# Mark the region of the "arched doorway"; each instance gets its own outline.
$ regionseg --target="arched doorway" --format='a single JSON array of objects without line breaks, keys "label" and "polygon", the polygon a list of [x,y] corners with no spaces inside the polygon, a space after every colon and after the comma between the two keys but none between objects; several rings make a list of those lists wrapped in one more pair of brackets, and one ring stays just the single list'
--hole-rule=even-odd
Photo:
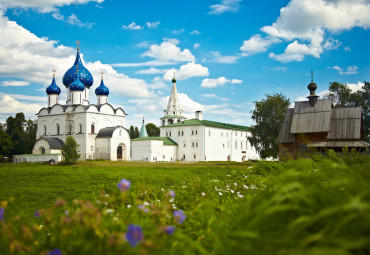
[{"label": "arched doorway", "polygon": [[126,153],[127,155],[126,150],[126,145],[124,144],[119,144],[117,148],[117,160],[127,160],[126,155],[127,157]]},{"label": "arched doorway", "polygon": [[44,147],[41,147],[40,150],[41,154],[45,154],[45,152],[46,152]]}]

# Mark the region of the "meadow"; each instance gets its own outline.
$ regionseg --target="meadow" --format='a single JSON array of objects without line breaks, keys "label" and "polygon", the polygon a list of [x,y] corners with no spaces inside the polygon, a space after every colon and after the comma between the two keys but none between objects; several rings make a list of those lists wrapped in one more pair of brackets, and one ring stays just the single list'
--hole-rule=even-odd
[{"label": "meadow", "polygon": [[73,166],[33,164],[0,164],[0,246],[1,254],[197,254],[370,254],[370,248],[370,169],[369,156],[358,156],[342,158],[335,155],[328,157],[318,157],[313,160],[303,159],[295,161],[282,162],[233,163],[229,162],[201,163],[152,163],[96,161],[79,163]]}]

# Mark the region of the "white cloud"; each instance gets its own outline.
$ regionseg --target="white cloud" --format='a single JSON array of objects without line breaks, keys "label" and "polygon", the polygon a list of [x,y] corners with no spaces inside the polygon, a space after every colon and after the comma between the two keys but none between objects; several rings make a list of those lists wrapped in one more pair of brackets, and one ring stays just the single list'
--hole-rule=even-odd
[{"label": "white cloud", "polygon": [[270,53],[270,57],[282,62],[298,61],[302,61],[306,55],[310,55],[319,58],[321,54],[324,50],[336,49],[340,46],[340,42],[331,38],[325,39],[327,31],[336,33],[344,30],[348,30],[357,27],[366,29],[370,27],[370,6],[367,0],[291,0],[286,7],[281,8],[279,17],[272,25],[263,27],[260,29],[270,36],[294,42],[288,45],[284,52],[280,54]]},{"label": "white cloud", "polygon": [[346,70],[344,70],[340,67],[338,66],[334,66],[330,68],[336,70],[340,73],[338,74],[344,75],[348,75],[357,74],[358,72],[358,67],[354,65],[350,66],[348,66]]},{"label": "white cloud", "polygon": [[165,61],[190,62],[194,62],[195,58],[188,48],[181,51],[181,49],[171,42],[165,41],[159,45],[155,44],[150,46],[149,50],[148,50],[141,55],[141,56],[154,58],[160,61]]},{"label": "white cloud", "polygon": [[255,34],[257,35],[253,35],[250,39],[244,41],[244,42],[240,49],[244,53],[241,53],[245,56],[253,55],[254,54],[267,51],[268,48],[273,44],[280,42],[280,40],[276,38],[272,37],[270,37],[262,38],[259,34]]},{"label": "white cloud", "polygon": [[238,12],[241,7],[240,4],[241,0],[221,0],[221,3],[212,5],[211,4],[209,14],[214,15],[219,15],[224,13],[227,12],[235,13]]},{"label": "white cloud", "polygon": [[19,81],[14,80],[10,81],[3,81],[1,86],[26,86],[30,85],[30,82],[24,81]]},{"label": "white cloud", "polygon": [[146,22],[146,26],[149,28],[157,28],[160,23],[160,21],[155,21],[157,22]]},{"label": "white cloud", "polygon": [[287,67],[283,66],[277,66],[275,67],[269,67],[271,68],[266,67],[262,68],[265,70],[280,71],[286,71],[287,69]]},{"label": "white cloud", "polygon": [[159,74],[164,73],[168,70],[166,69],[159,69],[152,67],[151,68],[143,70],[136,71],[136,74]]},{"label": "white cloud", "polygon": [[351,50],[350,46],[347,46],[343,49],[346,51],[351,51]]},{"label": "white cloud", "polygon": [[196,49],[202,46],[200,45],[202,44],[197,43],[196,42],[193,46],[194,49]]},{"label": "white cloud", "polygon": [[228,98],[220,97],[214,94],[204,94],[200,96],[207,98],[212,98],[223,101],[229,101],[230,99]]},{"label": "white cloud", "polygon": [[181,44],[180,43],[180,41],[178,39],[174,38],[163,38],[163,41],[169,42],[175,45]]},{"label": "white cloud", "polygon": [[163,66],[172,65],[176,64],[176,62],[168,61],[146,61],[148,62],[136,63],[117,63],[111,64],[111,66],[116,67],[136,67],[153,66]]},{"label": "white cloud", "polygon": [[172,80],[175,72],[176,74],[176,79],[179,80],[183,80],[188,79],[192,77],[204,77],[209,75],[209,71],[208,68],[203,66],[199,64],[192,63],[188,63],[184,65],[181,65],[179,69],[177,70],[173,68],[169,70],[163,75],[163,79],[168,81]]},{"label": "white cloud", "polygon": [[34,119],[35,117],[35,113],[39,112],[39,111],[43,106],[39,104],[32,103],[26,102],[28,103],[24,103],[15,99],[8,95],[4,95],[0,101],[0,112],[3,114],[14,115],[19,112],[23,112],[27,118],[31,118]]},{"label": "white cloud", "polygon": [[93,23],[88,22],[86,23],[81,22],[75,14],[71,14],[67,19],[66,22],[72,25],[75,25],[79,27],[85,27],[90,28],[95,24]]},{"label": "white cloud", "polygon": [[194,30],[189,33],[193,35],[197,35],[201,34],[201,32],[197,30],[194,29]]},{"label": "white cloud", "polygon": [[240,58],[240,56],[232,56],[234,55],[226,56],[222,56],[220,52],[216,51],[212,51],[211,53],[211,57],[210,61],[213,62],[219,63],[230,64],[237,63],[237,62]]},{"label": "white cloud", "polygon": [[173,30],[172,33],[175,34],[180,34],[184,32],[186,30],[183,28],[178,30]]},{"label": "white cloud", "polygon": [[351,92],[356,92],[363,89],[363,86],[366,85],[362,82],[357,82],[359,83],[347,83],[347,86],[353,91]]},{"label": "white cloud", "polygon": [[208,88],[212,88],[220,86],[222,86],[228,83],[235,84],[241,84],[242,82],[242,80],[237,79],[233,79],[231,80],[224,77],[220,77],[216,79],[209,79],[207,78],[202,80],[201,87]]},{"label": "white cloud", "polygon": [[1,6],[6,9],[7,8],[22,8],[24,9],[31,8],[35,9],[40,12],[45,13],[55,12],[60,7],[73,4],[86,4],[90,2],[102,3],[105,0],[0,0],[0,6]]},{"label": "white cloud", "polygon": [[136,24],[137,23],[133,22],[128,25],[123,25],[122,28],[126,30],[140,30],[144,28],[144,27],[141,26]]}]

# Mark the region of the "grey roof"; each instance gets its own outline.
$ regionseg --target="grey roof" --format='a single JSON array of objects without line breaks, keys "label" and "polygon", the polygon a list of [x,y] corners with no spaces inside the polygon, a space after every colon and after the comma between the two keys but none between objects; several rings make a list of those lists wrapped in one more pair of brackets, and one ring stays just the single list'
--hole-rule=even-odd
[{"label": "grey roof", "polygon": [[118,128],[124,128],[120,126],[116,126],[114,127],[109,127],[101,129],[99,131],[96,137],[97,138],[111,138],[113,134],[114,131]]},{"label": "grey roof", "polygon": [[328,140],[347,139],[352,139],[356,140],[361,138],[361,110],[360,106],[355,108],[336,108],[332,109],[331,120],[331,129],[328,134],[327,138]]},{"label": "grey roof", "polygon": [[289,108],[287,111],[286,115],[281,128],[277,139],[278,141],[278,143],[293,143],[294,141],[294,135],[291,133],[290,133],[294,109],[293,108]]},{"label": "grey roof", "polygon": [[326,132],[330,131],[331,106],[331,100],[318,100],[315,106],[311,107],[308,101],[296,102],[294,108],[291,128],[290,132],[294,134],[299,133],[319,133]]},{"label": "grey roof", "polygon": [[62,147],[64,143],[63,141],[57,138],[55,138],[43,137],[38,140],[43,139],[48,142],[50,149],[62,149]]}]

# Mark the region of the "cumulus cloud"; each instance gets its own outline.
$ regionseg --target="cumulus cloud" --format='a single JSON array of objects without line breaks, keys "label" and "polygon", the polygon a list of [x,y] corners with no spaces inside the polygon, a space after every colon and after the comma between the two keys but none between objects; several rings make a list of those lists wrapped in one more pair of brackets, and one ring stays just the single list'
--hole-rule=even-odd
[{"label": "cumulus cloud", "polygon": [[189,49],[186,49],[182,50],[173,43],[168,41],[163,41],[160,45],[156,44],[150,46],[149,50],[148,50],[141,55],[141,56],[154,58],[160,61],[166,61],[187,62],[195,62],[195,58],[193,54],[191,53]]},{"label": "cumulus cloud", "polygon": [[84,23],[78,19],[78,18],[75,14],[71,14],[66,20],[66,22],[72,25],[75,25],[79,27],[86,27],[90,28],[95,24],[93,23],[88,22]]},{"label": "cumulus cloud", "polygon": [[222,86],[228,83],[235,84],[241,84],[242,82],[242,80],[237,79],[233,79],[231,80],[224,77],[220,77],[216,79],[209,79],[207,78],[202,80],[201,87],[208,88],[212,88],[220,86]]},{"label": "cumulus cloud", "polygon": [[13,80],[11,81],[3,81],[1,85],[0,86],[26,86],[30,85],[30,82],[24,81],[19,81]]},{"label": "cumulus cloud", "polygon": [[159,74],[164,73],[168,70],[166,69],[159,69],[152,67],[151,68],[142,70],[136,71],[136,74]]},{"label": "cumulus cloud", "polygon": [[184,32],[185,30],[183,27],[182,29],[174,30],[171,32],[174,34],[180,34]]},{"label": "cumulus cloud", "polygon": [[282,62],[298,61],[302,61],[306,55],[310,55],[319,58],[321,54],[324,50],[336,49],[340,46],[340,42],[331,38],[326,39],[326,32],[339,32],[357,27],[366,29],[370,27],[370,6],[367,0],[356,0],[352,1],[346,0],[291,0],[286,7],[281,8],[279,17],[272,25],[263,27],[260,29],[271,37],[283,39],[287,41],[295,41],[288,45],[284,52],[280,54],[270,53],[270,57]]},{"label": "cumulus cloud", "polygon": [[200,45],[202,44],[197,43],[196,42],[193,46],[194,49],[196,49],[202,46]]},{"label": "cumulus cloud", "polygon": [[269,37],[263,38],[259,34],[255,34],[257,35],[253,35],[250,39],[244,41],[244,42],[240,49],[243,53],[242,54],[243,56],[247,56],[262,52],[266,52],[269,47],[273,44],[277,43],[281,41],[277,38],[273,37]]},{"label": "cumulus cloud", "polygon": [[209,8],[211,9],[209,12],[210,15],[219,15],[228,12],[234,13],[238,12],[241,7],[240,2],[242,1],[240,0],[220,0],[222,1],[218,4],[211,5]]},{"label": "cumulus cloud", "polygon": [[159,26],[160,22],[161,21],[158,21],[154,22],[146,22],[146,26],[149,28],[157,28]]},{"label": "cumulus cloud", "polygon": [[34,0],[30,1],[26,0],[0,0],[0,6],[1,6],[6,9],[7,8],[24,8],[22,9],[32,8],[37,10],[40,12],[45,13],[56,12],[58,8],[64,6],[74,4],[86,4],[90,2],[102,3],[105,0],[46,0],[48,1],[42,0]]},{"label": "cumulus cloud", "polygon": [[199,64],[192,63],[188,63],[184,65],[181,65],[179,69],[174,69],[174,68],[167,70],[167,72],[163,75],[163,79],[167,81],[173,80],[172,79],[175,73],[176,75],[176,79],[179,80],[183,80],[188,79],[194,77],[204,77],[209,75],[209,71],[208,68],[203,66]]},{"label": "cumulus cloud", "polygon": [[353,91],[351,92],[356,92],[363,89],[363,88],[365,84],[362,82],[359,82],[355,83],[347,83],[347,86]]},{"label": "cumulus cloud", "polygon": [[39,104],[26,102],[22,102],[13,98],[9,95],[3,95],[0,101],[0,112],[3,114],[10,115],[14,115],[14,114],[19,112],[23,112],[27,118],[34,118],[35,113],[39,112],[39,111],[43,106]]},{"label": "cumulus cloud", "polygon": [[347,69],[343,70],[344,69],[338,66],[334,66],[330,68],[338,71],[340,75],[348,75],[357,74],[358,72],[358,67],[354,65],[350,66],[348,66]]},{"label": "cumulus cloud", "polygon": [[139,25],[135,23],[137,22],[133,22],[128,25],[123,25],[122,28],[126,30],[140,30],[144,28],[145,27],[143,27]]},{"label": "cumulus cloud", "polygon": [[232,55],[226,56],[221,55],[221,53],[217,51],[212,51],[210,61],[213,62],[227,64],[232,64],[237,63],[237,62],[240,58],[240,56],[236,56]]},{"label": "cumulus cloud", "polygon": [[180,43],[180,41],[178,39],[174,38],[163,38],[163,41],[169,42],[175,45],[181,44]]}]

